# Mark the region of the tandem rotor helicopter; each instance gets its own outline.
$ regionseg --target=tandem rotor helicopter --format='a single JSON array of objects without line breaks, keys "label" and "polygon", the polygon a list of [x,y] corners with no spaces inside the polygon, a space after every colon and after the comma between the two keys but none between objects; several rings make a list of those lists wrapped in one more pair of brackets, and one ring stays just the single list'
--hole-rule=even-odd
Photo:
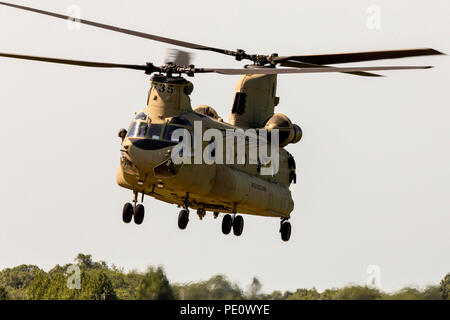
[{"label": "tandem rotor helicopter", "polygon": [[[387,70],[426,69],[430,66],[341,67],[329,67],[334,64],[441,54],[436,50],[428,48],[331,54],[279,56],[275,53],[268,55],[250,54],[240,49],[235,51],[201,45],[117,27],[78,18],[76,22],[133,36],[196,50],[209,51],[234,57],[238,61],[247,60],[252,62],[241,69],[201,68],[190,65],[187,53],[178,50],[164,66],[156,66],[149,62],[142,65],[82,61],[6,53],[0,53],[2,57],[97,68],[121,68],[143,71],[152,78],[146,108],[137,112],[128,130],[122,129],[118,133],[121,139],[120,162],[117,178],[118,185],[133,191],[133,201],[124,205],[122,216],[124,223],[134,222],[139,225],[144,219],[143,197],[148,195],[165,202],[178,205],[181,209],[178,218],[178,228],[185,229],[189,221],[190,209],[195,209],[201,220],[208,210],[217,218],[223,212],[222,233],[228,234],[232,231],[237,237],[243,233],[244,218],[238,213],[280,218],[280,233],[283,241],[288,241],[291,234],[290,215],[295,205],[289,188],[296,181],[296,164],[293,156],[283,148],[290,144],[299,142],[303,134],[300,127],[292,122],[287,116],[273,111],[279,102],[276,92],[278,74],[337,72],[360,76],[376,77],[381,75],[372,72]],[[223,132],[235,129],[265,129],[268,133],[277,129],[279,133],[279,169],[273,175],[260,175],[262,163],[251,163],[175,164],[171,158],[171,152],[181,139],[173,139],[174,130],[182,128],[192,133],[195,121],[201,121],[203,131],[213,128]],[[192,109],[189,95],[193,92],[193,84],[181,75],[192,77],[198,73],[211,73],[227,75],[241,75],[236,87],[230,118],[226,123],[211,106],[202,105]],[[74,18],[60,14],[0,1],[0,5],[29,11],[66,20]],[[201,147],[205,147],[212,142],[200,140]],[[245,159],[249,156],[246,148]],[[278,69],[279,65],[287,68]]]}]

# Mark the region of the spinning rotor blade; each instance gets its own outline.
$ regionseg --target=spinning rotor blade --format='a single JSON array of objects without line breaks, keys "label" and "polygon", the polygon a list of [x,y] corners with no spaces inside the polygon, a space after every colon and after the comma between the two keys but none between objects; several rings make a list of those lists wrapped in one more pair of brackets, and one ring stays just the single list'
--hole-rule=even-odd
[{"label": "spinning rotor blade", "polygon": [[3,57],[19,59],[45,62],[61,64],[80,66],[86,67],[107,68],[121,68],[137,70],[145,70],[149,69],[147,65],[142,65],[120,64],[113,63],[95,62],[85,61],[64,59],[52,58],[35,56],[0,53],[0,57]]},{"label": "spinning rotor blade", "polygon": [[417,56],[434,55],[444,54],[431,48],[420,48],[418,49],[407,49],[397,50],[375,51],[359,52],[347,53],[329,54],[311,55],[284,56],[274,57],[272,61],[279,63],[290,60],[307,63],[323,65],[356,62],[376,60],[400,58]]},{"label": "spinning rotor blade", "polygon": [[[430,48],[397,50],[360,52],[333,54],[309,55],[277,56],[276,54],[268,55],[253,55],[247,54],[244,50],[238,49],[235,51],[201,45],[193,43],[159,36],[96,22],[82,19],[76,19],[76,22],[104,29],[134,36],[192,49],[215,52],[227,55],[233,56],[239,61],[244,59],[253,61],[253,63],[259,66],[264,66],[269,64],[273,66],[283,62],[299,62],[320,65],[377,60],[429,55],[443,54],[440,52]],[[74,18],[69,16],[47,11],[0,1],[0,5],[7,6],[66,20],[74,20]],[[368,76],[376,76],[357,71],[353,74]]]},{"label": "spinning rotor blade", "polygon": [[207,68],[201,69],[196,69],[195,73],[208,73],[212,72],[220,74],[231,75],[241,75],[264,74],[288,74],[311,73],[341,72],[351,72],[372,71],[395,70],[427,69],[432,67],[430,66],[386,66],[384,67],[347,67],[349,68],[329,67],[306,68],[300,69],[286,69],[264,68],[233,69],[211,69]]},{"label": "spinning rotor blade", "polygon": [[310,73],[335,72],[358,72],[371,71],[394,70],[424,69],[431,68],[430,66],[396,66],[374,67],[351,67],[347,68],[331,67],[319,67],[297,68],[287,69],[265,68],[232,69],[226,68],[202,68],[188,67],[170,66],[156,67],[149,63],[145,65],[123,64],[75,60],[23,55],[4,53],[0,53],[0,57],[4,57],[27,60],[44,62],[71,65],[87,67],[104,68],[119,68],[145,71],[148,75],[154,72],[171,73],[185,73],[192,76],[196,73],[215,73],[227,75],[241,75],[264,74],[287,74]]},{"label": "spinning rotor blade", "polygon": [[[289,61],[281,62],[280,65],[283,66],[297,68],[305,68],[322,67],[326,67],[331,68],[331,67],[315,64],[306,63],[287,60]],[[361,71],[357,71],[359,72],[343,72],[343,73],[361,76],[374,77],[382,77],[384,76],[378,74]]]},{"label": "spinning rotor blade", "polygon": [[[159,36],[136,31],[118,27],[82,19],[77,19],[76,22],[96,27],[143,38],[161,42],[192,49],[211,51],[224,54],[230,55],[234,55],[236,52],[223,49],[205,46],[198,44],[177,40]],[[66,20],[73,20],[74,18],[69,16],[51,12],[33,8],[4,2],[0,2],[0,5],[3,5],[20,9],[37,13],[54,17]]]}]

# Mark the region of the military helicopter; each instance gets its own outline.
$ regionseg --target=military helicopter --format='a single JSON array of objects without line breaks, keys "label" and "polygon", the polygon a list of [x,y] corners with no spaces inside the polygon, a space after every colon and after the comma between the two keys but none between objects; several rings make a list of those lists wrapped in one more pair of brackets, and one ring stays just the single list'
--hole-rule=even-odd
[{"label": "military helicopter", "polygon": [[[295,205],[289,188],[292,183],[296,183],[296,164],[293,156],[284,148],[289,144],[298,143],[302,137],[302,130],[285,115],[274,112],[280,98],[276,96],[277,74],[337,72],[360,76],[379,77],[374,71],[392,70],[425,69],[431,66],[333,67],[328,65],[374,60],[443,54],[433,49],[427,48],[314,55],[300,55],[280,56],[275,53],[269,55],[249,54],[241,49],[233,51],[163,37],[77,18],[76,22],[137,37],[161,42],[190,49],[209,51],[234,57],[238,61],[247,60],[252,63],[242,68],[198,68],[189,63],[189,53],[175,50],[164,66],[156,66],[149,62],[141,65],[83,61],[4,53],[0,53],[3,57],[98,68],[122,68],[142,71],[151,76],[146,108],[136,112],[128,130],[122,129],[118,133],[121,139],[120,164],[117,175],[117,184],[133,192],[132,203],[128,202],[124,205],[122,216],[123,222],[140,224],[144,221],[145,210],[142,203],[145,195],[176,205],[181,208],[178,217],[178,227],[183,230],[187,227],[191,209],[195,210],[201,220],[209,210],[216,219],[223,212],[222,233],[228,234],[233,230],[234,235],[239,236],[243,233],[244,220],[241,214],[247,214],[280,218],[279,232],[283,241],[289,241],[291,233],[290,215]],[[278,132],[279,167],[277,171],[263,176],[260,171],[268,164],[257,159],[256,163],[249,163],[249,151],[245,150],[243,162],[176,164],[170,155],[182,139],[173,136],[177,129],[184,129],[195,137],[212,128],[222,131],[241,129],[265,129],[269,134],[266,139],[273,146],[272,133]],[[191,77],[200,73],[211,73],[227,75],[241,75],[236,87],[230,118],[226,123],[211,106],[203,105],[192,108],[190,98],[194,85],[182,75]],[[29,11],[66,20],[73,19],[69,16],[0,1],[1,5]],[[194,153],[212,144],[212,140],[201,139],[194,143]],[[196,135],[194,125],[197,121],[201,123],[200,131]],[[244,143],[248,148],[251,141],[244,138]],[[237,150],[233,150],[232,159],[238,156]],[[287,68],[277,68],[278,64]],[[211,148],[211,154],[216,150]]]}]

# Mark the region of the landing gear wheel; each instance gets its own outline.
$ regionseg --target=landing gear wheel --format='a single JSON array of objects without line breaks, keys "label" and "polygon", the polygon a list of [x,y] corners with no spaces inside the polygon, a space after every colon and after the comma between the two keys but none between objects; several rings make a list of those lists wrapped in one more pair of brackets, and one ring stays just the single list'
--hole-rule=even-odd
[{"label": "landing gear wheel", "polygon": [[223,234],[228,235],[230,232],[233,225],[233,220],[231,216],[232,215],[227,214],[223,217],[222,224],[222,230]]},{"label": "landing gear wheel", "polygon": [[145,210],[143,205],[141,204],[139,204],[135,207],[134,212],[134,222],[138,225],[142,224],[142,223],[144,219]]},{"label": "landing gear wheel", "polygon": [[290,222],[286,221],[281,224],[280,232],[281,234],[281,239],[286,242],[287,241],[290,239],[291,233],[291,226]]},{"label": "landing gear wheel", "polygon": [[132,204],[128,203],[125,203],[124,208],[123,206],[123,211],[122,216],[124,224],[125,223],[130,223],[133,217],[133,215],[134,213]]},{"label": "landing gear wheel", "polygon": [[239,215],[235,217],[233,223],[233,231],[234,235],[239,236],[242,234],[244,225],[244,220],[242,216]]},{"label": "landing gear wheel", "polygon": [[189,221],[189,213],[188,211],[183,209],[183,210],[180,211],[178,217],[178,225],[179,229],[183,230],[186,228]]}]

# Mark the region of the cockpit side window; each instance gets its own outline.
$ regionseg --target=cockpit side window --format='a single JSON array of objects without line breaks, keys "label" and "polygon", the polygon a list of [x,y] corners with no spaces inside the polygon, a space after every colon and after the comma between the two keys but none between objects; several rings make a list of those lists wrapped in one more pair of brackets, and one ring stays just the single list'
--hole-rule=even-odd
[{"label": "cockpit side window", "polygon": [[186,129],[190,131],[192,130],[190,130],[192,126],[189,120],[188,120],[181,116],[179,116],[171,119],[166,128],[164,132],[163,139],[169,141],[176,142],[180,142],[182,138],[183,137],[177,138],[172,138],[173,132],[178,129]]},{"label": "cockpit side window", "polygon": [[[184,128],[180,126],[168,125],[167,124],[164,134],[163,139],[165,140],[172,141],[172,133],[176,130],[182,128]],[[177,140],[174,142],[178,142],[178,138]]]},{"label": "cockpit side window", "polygon": [[159,140],[160,138],[161,132],[164,126],[165,125],[159,124],[151,124],[149,129],[149,133],[148,135],[150,139]]},{"label": "cockpit side window", "polygon": [[188,126],[192,126],[190,122],[186,119],[184,117],[178,116],[179,117],[175,117],[170,120],[169,124],[177,125]]}]

